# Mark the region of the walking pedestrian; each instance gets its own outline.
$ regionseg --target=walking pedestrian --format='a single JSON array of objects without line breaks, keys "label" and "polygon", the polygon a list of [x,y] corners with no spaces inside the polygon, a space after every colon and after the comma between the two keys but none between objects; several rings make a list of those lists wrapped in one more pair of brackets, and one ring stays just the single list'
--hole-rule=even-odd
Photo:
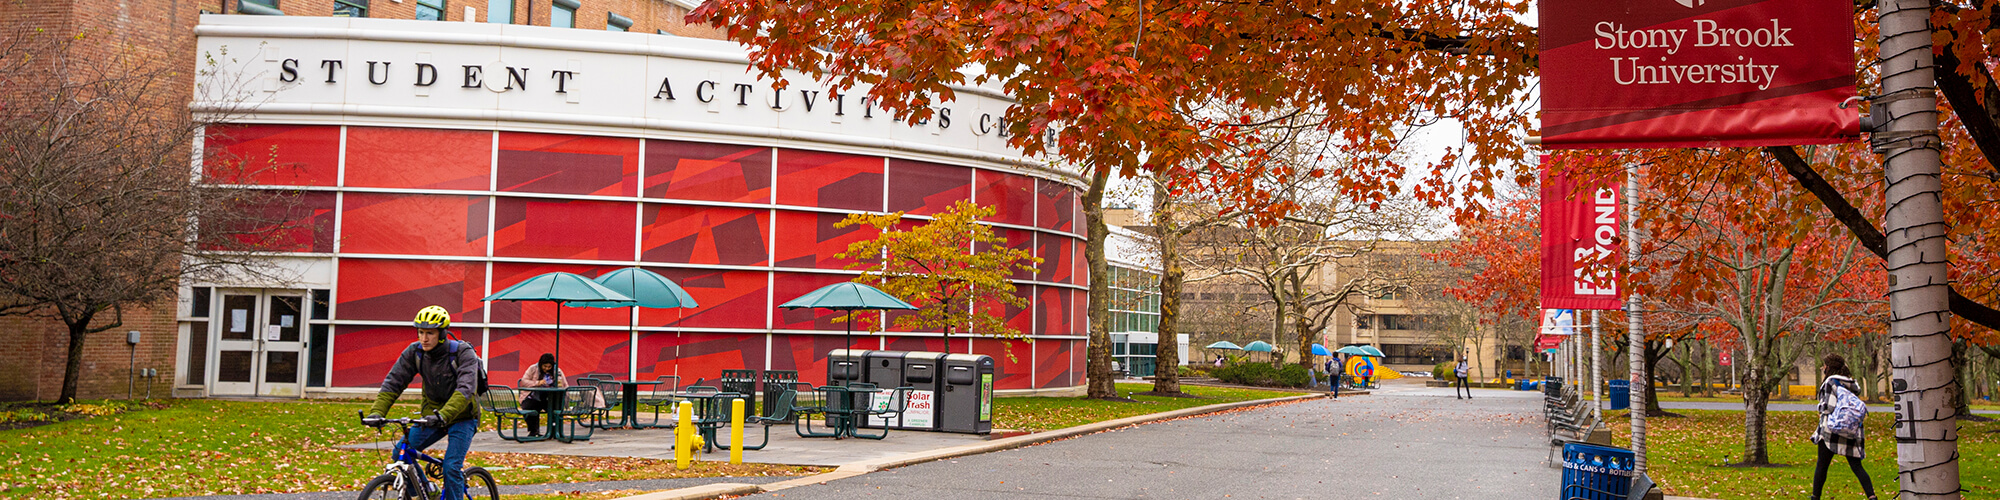
[{"label": "walking pedestrian", "polygon": [[1822,361],[1826,378],[1817,391],[1820,424],[1809,439],[1817,445],[1817,458],[1814,473],[1811,499],[1820,499],[1830,462],[1835,454],[1846,456],[1849,465],[1869,500],[1876,500],[1872,483],[1861,462],[1865,454],[1865,441],[1861,432],[1861,420],[1866,411],[1855,392],[1858,387],[1854,381],[1843,357],[1837,354],[1828,354]]},{"label": "walking pedestrian", "polygon": [[1462,399],[1470,399],[1471,395],[1468,384],[1469,370],[1466,358],[1461,356],[1458,360],[1454,369],[1454,375],[1456,379],[1456,386],[1454,390],[1455,398],[1460,398],[1459,393],[1463,393]]}]

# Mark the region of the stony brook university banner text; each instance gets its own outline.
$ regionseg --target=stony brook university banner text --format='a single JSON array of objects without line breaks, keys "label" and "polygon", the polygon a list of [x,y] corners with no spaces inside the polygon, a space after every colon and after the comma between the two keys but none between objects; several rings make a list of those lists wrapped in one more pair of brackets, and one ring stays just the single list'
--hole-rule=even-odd
[{"label": "stony brook university banner text", "polygon": [[1859,139],[1858,109],[1839,105],[1855,94],[1852,3],[1827,0],[1544,0],[1540,5],[1543,146],[1555,149],[1608,148],[1726,147],[1840,143]]},{"label": "stony brook university banner text", "polygon": [[1624,307],[1619,292],[1617,267],[1622,261],[1620,186],[1623,177],[1591,179],[1589,185],[1581,185],[1550,168],[1551,157],[1545,155],[1541,158],[1544,165],[1541,182],[1541,308],[1547,309],[1615,310]]}]

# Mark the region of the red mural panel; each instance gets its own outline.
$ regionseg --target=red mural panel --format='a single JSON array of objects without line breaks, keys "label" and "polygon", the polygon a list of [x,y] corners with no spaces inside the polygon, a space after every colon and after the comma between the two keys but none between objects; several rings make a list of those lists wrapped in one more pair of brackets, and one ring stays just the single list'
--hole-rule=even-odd
[{"label": "red mural panel", "polygon": [[222,184],[251,184],[293,186],[335,186],[338,177],[339,143],[339,126],[277,125],[219,125],[206,128],[205,150],[211,157],[204,164],[204,173],[211,182]]},{"label": "red mural panel", "polygon": [[347,137],[343,185],[353,187],[400,188],[485,191],[489,189],[493,154],[493,131],[403,128],[349,127]]},{"label": "red mural panel", "polygon": [[[827,382],[827,367],[828,353],[834,350],[846,348],[848,344],[840,335],[820,335],[778,334],[772,337],[772,350],[770,370],[791,370],[799,372],[799,380],[817,385]],[[871,336],[868,340],[874,340]]]},{"label": "red mural panel", "polygon": [[881,338],[886,346],[880,349],[900,351],[949,352],[966,353],[966,344],[970,337],[961,335],[952,337],[949,347],[943,337],[929,337],[892,335]]},{"label": "red mural panel", "polygon": [[[332,376],[329,382],[332,387],[379,387],[398,356],[412,343],[416,341],[415,330],[407,326],[384,327],[340,325],[335,327],[333,342],[337,355],[332,356]],[[411,387],[422,387],[420,380]]]},{"label": "red mural panel", "polygon": [[[776,272],[773,277],[773,298],[776,304],[782,304],[824,286],[853,280],[854,275]],[[774,311],[774,329],[818,330],[838,332],[846,330],[848,324],[835,321],[844,316],[844,312],[825,309],[787,309],[781,308]],[[865,330],[864,323],[858,323],[853,326],[858,330]]]},{"label": "red mural panel", "polygon": [[844,269],[856,261],[836,256],[846,251],[851,243],[872,239],[879,233],[870,227],[858,225],[834,227],[846,216],[839,214],[780,210],[776,212],[775,246],[776,266],[783,267],[826,269]]},{"label": "red mural panel", "polygon": [[[1001,227],[990,227],[994,235],[1004,240],[1004,247],[1019,250],[1030,257],[1034,255],[1034,239],[1036,232],[1027,230],[1020,230]],[[1023,260],[1020,267],[1016,267],[1008,278],[1018,281],[1035,279],[1036,264],[1029,260]],[[994,245],[981,243],[977,245],[978,251],[983,252],[990,250]]]},{"label": "red mural panel", "polygon": [[1035,209],[1036,199],[1035,188],[1036,178],[1017,174],[986,170],[979,170],[977,176],[975,198],[979,204],[994,208],[996,214],[987,220],[991,222],[1031,226],[1035,224]]},{"label": "red mural panel", "polygon": [[1034,348],[1043,342],[1030,343],[1024,340],[1014,340],[987,338],[979,338],[972,342],[971,353],[993,357],[995,364],[995,389],[1001,390],[1033,389],[1038,387],[1033,382]]},{"label": "red mural panel", "polygon": [[1035,317],[1036,335],[1072,335],[1076,333],[1072,326],[1072,308],[1074,304],[1072,300],[1073,291],[1067,288],[1051,287],[1038,287]]},{"label": "red mural panel", "polygon": [[593,260],[629,260],[633,259],[635,206],[631,203],[603,201],[501,197],[496,199],[494,222],[494,255],[500,257],[516,257]]},{"label": "red mural panel", "polygon": [[[259,194],[266,197],[248,202],[243,208],[249,217],[216,224],[237,247],[225,250],[255,249],[259,251],[333,253],[335,208],[338,196],[334,193],[321,191],[297,192],[266,191]],[[213,250],[225,249],[218,241],[204,244],[205,248]]]},{"label": "red mural panel", "polygon": [[694,206],[666,204],[647,204],[643,207],[642,260],[656,262],[761,266],[769,260],[766,239],[770,225],[770,211],[763,209]]},{"label": "red mural panel", "polygon": [[484,314],[485,263],[448,261],[361,259],[347,258],[340,260],[336,296],[338,320],[378,320],[408,322],[418,310],[428,305],[439,305],[448,308],[458,322],[478,322]]},{"label": "red mural panel", "polygon": [[880,211],[883,206],[883,159],[875,157],[788,149],[778,149],[777,154],[777,203],[783,205],[869,211]]},{"label": "red mural panel", "polygon": [[1013,294],[1022,300],[1022,305],[1018,306],[1007,304],[998,300],[988,301],[979,305],[985,313],[998,315],[1006,325],[1020,334],[1029,334],[1033,332],[1034,324],[1033,315],[1027,313],[1031,310],[1033,285],[1017,284]]},{"label": "red mural panel", "polygon": [[1040,388],[1073,387],[1082,383],[1085,377],[1076,360],[1080,355],[1084,345],[1082,341],[1050,339],[1040,339],[1034,343],[1035,357],[1033,387]]},{"label": "red mural panel", "polygon": [[769,201],[772,173],[771,148],[763,147],[657,140],[647,140],[646,145],[645,181],[644,196],[651,198],[751,203],[765,203]]},{"label": "red mural panel", "polygon": [[500,191],[613,196],[635,196],[637,191],[638,139],[547,134],[502,132],[499,136],[497,184]]},{"label": "red mural panel", "polygon": [[964,167],[890,158],[888,169],[889,195],[887,212],[903,211],[911,214],[928,215],[943,212],[959,200],[970,200],[973,169]]},{"label": "red mural panel", "polygon": [[664,325],[694,328],[724,328],[763,329],[767,328],[766,315],[772,308],[767,299],[767,273],[760,271],[738,271],[707,269],[647,268],[679,284],[701,305],[697,309],[640,309],[639,324],[649,326]]},{"label": "red mural panel", "polygon": [[1087,251],[1087,241],[1071,238],[1073,270],[1068,283],[1088,287],[1091,281],[1091,276],[1088,259],[1084,256]]},{"label": "red mural panel", "polygon": [[[609,374],[621,379],[629,376],[631,355],[630,334],[624,331],[587,331],[565,330],[559,335],[560,353],[557,364],[562,373],[573,382],[575,377],[590,374]],[[514,386],[528,367],[544,353],[555,354],[558,349],[558,334],[553,330],[529,330],[497,328],[491,330],[490,343],[485,353],[489,358],[489,383]]]},{"label": "red mural panel", "polygon": [[[577,274],[589,278],[594,278],[621,267],[580,265],[494,262],[492,266],[493,281],[490,287],[494,293],[500,291],[542,274],[559,271]],[[547,325],[557,325],[557,305],[553,302],[529,301],[492,301],[490,321],[494,323],[517,323]],[[628,308],[604,308],[562,307],[560,313],[560,325],[596,325],[625,327],[632,323]]]},{"label": "red mural panel", "polygon": [[1072,290],[1070,295],[1072,300],[1071,317],[1072,332],[1076,335],[1088,335],[1090,327],[1088,312],[1089,296],[1088,290]]},{"label": "red mural panel", "polygon": [[748,369],[765,370],[766,333],[687,333],[641,333],[639,342],[638,361],[640,379],[652,379],[662,375],[678,375],[682,386],[693,385],[700,379],[706,379],[706,385],[713,385],[723,370]]},{"label": "red mural panel", "polygon": [[1036,256],[1044,260],[1038,267],[1037,280],[1058,283],[1069,283],[1074,279],[1075,263],[1071,261],[1074,239],[1061,235],[1038,232]]},{"label": "red mural panel", "polygon": [[1068,232],[1076,232],[1074,221],[1078,200],[1075,189],[1068,185],[1044,179],[1037,179],[1037,214],[1036,227]]},{"label": "red mural panel", "polygon": [[428,255],[484,256],[486,252],[486,237],[488,196],[389,194],[352,192],[346,194],[342,214],[342,253],[361,253]]}]

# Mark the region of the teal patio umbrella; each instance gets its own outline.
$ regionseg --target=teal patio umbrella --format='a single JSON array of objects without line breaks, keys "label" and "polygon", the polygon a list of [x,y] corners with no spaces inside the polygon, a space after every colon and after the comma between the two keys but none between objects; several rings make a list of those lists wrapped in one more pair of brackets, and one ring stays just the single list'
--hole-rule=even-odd
[{"label": "teal patio umbrella", "polygon": [[1374,356],[1361,346],[1345,346],[1334,351],[1337,353],[1358,356]]},{"label": "teal patio umbrella", "polygon": [[[778,307],[788,309],[805,309],[809,308],[839,310],[850,312],[860,310],[913,310],[917,308],[879,289],[863,284],[849,281],[828,285],[793,299]],[[844,322],[846,327],[846,345],[851,346],[852,321],[851,315],[848,321]]]},{"label": "teal patio umbrella", "polygon": [[1366,355],[1380,358],[1381,357],[1387,357],[1381,350],[1371,345],[1360,346],[1360,348]]},{"label": "teal patio umbrella", "polygon": [[[628,304],[635,303],[630,297],[577,274],[564,272],[551,272],[536,276],[482,299],[484,301],[541,301],[554,302],[559,305],[571,302],[614,302]],[[562,333],[560,319],[561,307],[556,307],[556,361],[560,364],[561,337]]]},{"label": "teal patio umbrella", "polygon": [[1271,353],[1275,352],[1275,347],[1267,342],[1261,341],[1255,341],[1243,346],[1243,350],[1251,352],[1258,352]]},{"label": "teal patio umbrella", "polygon": [[1213,349],[1242,350],[1243,347],[1228,341],[1219,341],[1208,345],[1204,348]]},{"label": "teal patio umbrella", "polygon": [[[580,301],[563,304],[572,307],[610,308],[627,307],[670,308],[696,308],[699,304],[683,288],[661,275],[638,267],[627,267],[608,272],[597,277],[593,281],[631,298],[631,302],[611,301]],[[628,331],[636,334],[636,319],[628,319]],[[635,334],[633,352],[639,352]],[[676,364],[679,356],[678,346],[675,356]]]}]

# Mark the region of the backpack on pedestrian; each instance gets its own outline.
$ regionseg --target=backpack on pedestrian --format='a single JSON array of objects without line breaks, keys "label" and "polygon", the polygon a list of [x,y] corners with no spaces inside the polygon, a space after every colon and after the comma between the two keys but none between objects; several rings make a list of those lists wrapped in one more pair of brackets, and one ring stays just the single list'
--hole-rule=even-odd
[{"label": "backpack on pedestrian", "polygon": [[[477,359],[476,349],[469,342],[448,339],[444,341],[448,349],[448,358],[452,360],[454,373],[458,372],[458,360],[457,351],[462,343],[466,349],[474,350],[474,355]],[[477,382],[475,394],[482,396],[488,394],[488,373],[483,363],[478,363],[477,370]],[[420,355],[419,360],[424,358]]]},{"label": "backpack on pedestrian", "polygon": [[1832,389],[1833,410],[1822,419],[1821,426],[1833,434],[1844,438],[1857,440],[1862,438],[1861,425],[1866,412],[1864,403],[1851,391],[1842,384],[1834,383]]}]

